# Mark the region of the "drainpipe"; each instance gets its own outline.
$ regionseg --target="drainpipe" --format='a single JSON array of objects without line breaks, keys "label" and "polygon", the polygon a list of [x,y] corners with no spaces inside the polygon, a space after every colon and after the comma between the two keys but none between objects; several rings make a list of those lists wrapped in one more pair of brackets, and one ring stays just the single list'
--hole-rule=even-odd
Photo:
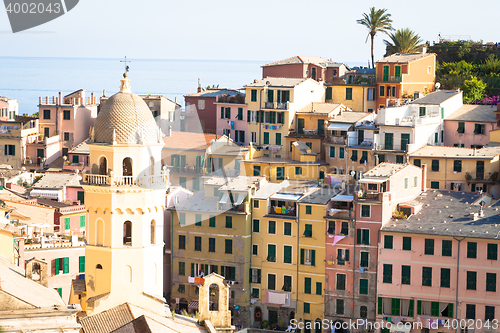
[{"label": "drainpipe", "polygon": [[352,318],[354,321],[355,317],[355,293],[356,287],[355,289],[356,283],[356,270],[355,266],[356,260],[355,261],[356,249],[356,242],[357,236],[356,238],[357,228],[356,222],[357,222],[356,214],[356,210],[357,204],[358,203],[354,202],[354,235],[353,256],[352,254],[353,262],[353,285],[352,289],[353,295],[352,297],[353,301],[353,305]]},{"label": "drainpipe", "polygon": [[[456,276],[456,291],[455,310],[455,317],[453,318],[458,318],[458,289],[459,283],[460,255],[460,242],[466,238],[464,237],[463,237],[460,239],[453,237],[458,243],[457,263]],[[457,332],[458,326],[456,329],[455,327],[455,332]]]},{"label": "drainpipe", "polygon": [[300,231],[299,225],[300,227],[299,220],[300,222],[299,215],[299,207],[300,207],[297,202],[296,204],[297,220],[297,260],[296,287],[296,298],[295,315],[297,315],[298,311],[298,305],[299,285],[299,273],[300,257],[300,253],[299,240],[300,234],[299,229]]}]

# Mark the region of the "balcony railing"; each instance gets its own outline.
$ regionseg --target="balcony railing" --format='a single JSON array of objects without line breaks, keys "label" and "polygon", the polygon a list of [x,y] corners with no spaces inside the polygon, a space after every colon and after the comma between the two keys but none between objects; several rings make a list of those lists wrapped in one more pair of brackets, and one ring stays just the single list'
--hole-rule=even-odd
[{"label": "balcony railing", "polygon": [[296,210],[294,206],[285,206],[281,207],[277,206],[270,206],[269,210],[269,214],[279,215],[292,216],[296,217]]},{"label": "balcony railing", "polygon": [[400,151],[406,151],[408,145],[386,145],[388,144],[382,145],[383,144],[377,146],[378,151],[379,150],[383,150]]},{"label": "balcony railing", "polygon": [[354,197],[354,200],[362,200],[360,201],[367,200],[373,200],[381,202],[388,200],[390,201],[391,199],[391,193],[389,192],[377,192],[373,193],[356,193]]},{"label": "balcony railing", "polygon": [[467,182],[494,182],[498,180],[498,173],[492,173],[494,174],[489,173],[479,172],[474,173],[466,172],[465,174],[465,178]]},{"label": "balcony railing", "polygon": [[140,177],[128,176],[113,176],[90,174],[86,174],[83,178],[83,183],[89,185],[112,186],[165,186],[168,182],[168,177],[165,173],[159,176],[144,176]]},{"label": "balcony railing", "polygon": [[289,108],[289,102],[282,103],[274,102],[265,102],[264,108],[267,109],[273,109],[288,110]]},{"label": "balcony railing", "polygon": [[337,137],[333,136],[329,138],[328,142],[330,143],[337,144],[341,144],[341,145],[345,144],[346,140],[345,137]]},{"label": "balcony railing", "polygon": [[199,167],[191,166],[185,166],[181,167],[177,166],[172,166],[171,169],[172,172],[179,173],[199,174],[201,174],[203,173],[203,168]]},{"label": "balcony railing", "polygon": [[351,210],[343,209],[337,209],[331,208],[333,209],[327,210],[327,216],[333,217],[336,218],[351,218],[352,216],[352,212]]},{"label": "balcony railing", "polygon": [[384,78],[383,76],[381,80],[380,79],[377,81],[381,82],[398,83],[402,82],[401,81],[401,76],[393,76],[389,77]]}]

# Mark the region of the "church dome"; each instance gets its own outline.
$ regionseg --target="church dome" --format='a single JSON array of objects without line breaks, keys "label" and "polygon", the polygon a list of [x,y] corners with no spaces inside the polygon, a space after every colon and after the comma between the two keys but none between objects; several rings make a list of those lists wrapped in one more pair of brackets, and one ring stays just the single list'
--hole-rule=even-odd
[{"label": "church dome", "polygon": [[147,144],[158,143],[159,130],[151,111],[142,98],[131,92],[125,75],[125,79],[121,80],[122,84],[119,92],[110,97],[102,106],[100,111],[96,119],[94,129],[94,142],[113,144],[114,140],[118,144],[125,144],[129,143],[136,144],[140,143]]}]

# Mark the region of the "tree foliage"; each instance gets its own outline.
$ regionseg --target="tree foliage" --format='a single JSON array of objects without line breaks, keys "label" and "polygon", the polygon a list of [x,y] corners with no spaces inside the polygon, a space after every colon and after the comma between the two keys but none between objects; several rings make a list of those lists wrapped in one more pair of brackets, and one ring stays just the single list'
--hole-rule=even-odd
[{"label": "tree foliage", "polygon": [[370,37],[371,42],[371,53],[372,67],[375,68],[374,55],[374,40],[375,36],[378,32],[387,34],[393,30],[392,23],[391,14],[387,13],[387,9],[375,9],[375,7],[370,7],[369,13],[363,13],[363,18],[356,21],[359,24],[364,25],[369,31],[365,43],[366,43]]},{"label": "tree foliage", "polygon": [[486,85],[483,81],[474,76],[474,77],[464,81],[462,86],[463,92],[463,102],[466,104],[470,104],[481,100],[485,97]]},{"label": "tree foliage", "polygon": [[386,45],[386,56],[396,53],[415,53],[423,44],[421,37],[416,33],[412,30],[408,28],[398,29],[396,32],[388,34],[390,40],[383,40]]}]

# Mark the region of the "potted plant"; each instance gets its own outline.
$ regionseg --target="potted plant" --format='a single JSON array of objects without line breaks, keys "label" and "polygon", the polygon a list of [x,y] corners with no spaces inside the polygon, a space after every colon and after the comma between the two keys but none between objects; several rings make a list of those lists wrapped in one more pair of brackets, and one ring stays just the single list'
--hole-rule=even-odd
[{"label": "potted plant", "polygon": [[466,172],[465,177],[467,181],[468,179],[468,181],[472,179],[472,175],[468,172]]},{"label": "potted plant", "polygon": [[268,327],[268,323],[267,320],[264,320],[261,324],[262,328],[265,329]]},{"label": "potted plant", "polygon": [[498,179],[499,173],[500,172],[497,171],[493,172],[490,176],[490,180],[493,181],[497,181]]}]

